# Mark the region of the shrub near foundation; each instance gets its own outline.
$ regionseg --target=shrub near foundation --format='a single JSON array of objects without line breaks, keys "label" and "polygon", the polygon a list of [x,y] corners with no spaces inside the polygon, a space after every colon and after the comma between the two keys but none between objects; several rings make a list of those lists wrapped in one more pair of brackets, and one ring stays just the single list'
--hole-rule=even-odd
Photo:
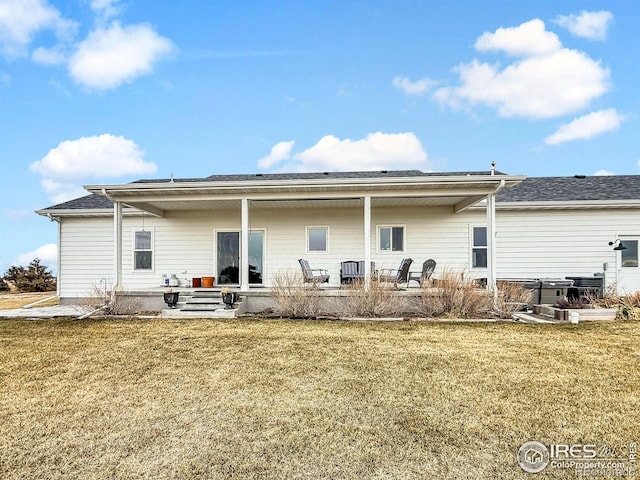
[{"label": "shrub near foundation", "polygon": [[347,286],[349,300],[342,315],[349,317],[398,317],[408,312],[410,308],[405,297],[401,297],[397,289],[390,285],[374,281],[370,282],[369,290],[365,289],[364,281],[357,280]]},{"label": "shrub near foundation", "polygon": [[414,309],[420,315],[431,317],[462,318],[472,318],[487,317],[492,309],[492,299],[486,290],[478,288],[472,278],[465,276],[465,272],[456,272],[446,268],[439,276],[433,288],[426,286],[422,287],[422,291],[416,298]]},{"label": "shrub near foundation", "polygon": [[320,298],[318,285],[313,283],[304,283],[301,275],[296,271],[285,270],[278,273],[274,276],[273,283],[271,289],[271,295],[275,305],[273,311],[274,314],[284,317],[295,318],[311,318],[316,317],[321,314],[320,309]]},{"label": "shrub near foundation", "polygon": [[593,300],[597,306],[608,308],[618,308],[618,319],[640,321],[640,290],[629,294],[621,295],[617,295],[611,291],[607,291],[602,299]]},{"label": "shrub near foundation", "polygon": [[125,296],[111,290],[107,290],[105,295],[104,287],[97,285],[93,286],[83,303],[83,307],[88,313],[104,307],[100,312],[104,315],[130,315],[138,313],[141,305],[138,298],[130,296]]},{"label": "shrub near foundation", "polygon": [[495,306],[495,312],[498,317],[506,319],[511,318],[514,313],[521,310],[523,306],[527,305],[531,299],[533,294],[532,290],[526,289],[517,283],[509,282],[497,282],[498,293]]}]

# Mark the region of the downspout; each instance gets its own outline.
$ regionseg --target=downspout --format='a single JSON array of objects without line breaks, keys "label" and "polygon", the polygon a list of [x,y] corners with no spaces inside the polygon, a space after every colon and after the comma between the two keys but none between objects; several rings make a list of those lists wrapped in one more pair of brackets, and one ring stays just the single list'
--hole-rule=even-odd
[{"label": "downspout", "polygon": [[57,233],[57,253],[56,251],[57,259],[57,264],[56,287],[56,296],[60,297],[61,288],[60,275],[61,246],[61,218],[53,216],[49,213],[46,213],[46,215],[53,223],[54,221],[58,224]]}]

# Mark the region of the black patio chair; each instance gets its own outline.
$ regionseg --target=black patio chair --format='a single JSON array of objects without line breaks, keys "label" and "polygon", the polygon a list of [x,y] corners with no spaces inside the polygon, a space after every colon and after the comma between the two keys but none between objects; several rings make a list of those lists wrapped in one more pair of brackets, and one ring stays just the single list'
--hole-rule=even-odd
[{"label": "black patio chair", "polygon": [[311,269],[307,260],[303,259],[299,259],[299,262],[302,269],[304,283],[328,283],[330,276],[327,270],[323,269]]},{"label": "black patio chair", "polygon": [[359,263],[356,261],[345,261],[341,263],[341,267],[340,276],[341,284],[351,283],[355,280],[361,278],[359,270]]},{"label": "black patio chair", "polygon": [[427,259],[423,264],[421,272],[409,272],[409,282],[414,281],[418,282],[420,286],[424,286],[425,282],[430,282],[431,278],[436,266],[436,261],[432,259]]},{"label": "black patio chair", "polygon": [[396,288],[401,284],[408,283],[408,277],[410,265],[414,261],[410,258],[404,258],[401,262],[400,267],[396,270],[380,270],[376,279],[380,282],[384,282],[393,283]]}]

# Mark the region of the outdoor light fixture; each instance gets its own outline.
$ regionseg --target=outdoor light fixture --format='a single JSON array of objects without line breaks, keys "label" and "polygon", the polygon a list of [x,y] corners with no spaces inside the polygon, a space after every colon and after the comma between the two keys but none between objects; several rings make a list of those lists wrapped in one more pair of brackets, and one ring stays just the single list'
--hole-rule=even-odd
[{"label": "outdoor light fixture", "polygon": [[617,245],[612,249],[616,251],[626,250],[627,248],[622,242],[618,237],[618,239],[608,242],[608,243],[610,246],[615,245]]}]

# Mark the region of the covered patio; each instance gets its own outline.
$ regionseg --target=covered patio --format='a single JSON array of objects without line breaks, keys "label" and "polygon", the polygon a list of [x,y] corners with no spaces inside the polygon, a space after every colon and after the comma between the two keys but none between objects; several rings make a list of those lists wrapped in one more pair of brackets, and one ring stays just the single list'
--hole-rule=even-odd
[{"label": "covered patio", "polygon": [[[364,281],[367,286],[372,279],[371,262],[386,260],[385,267],[392,267],[400,256],[414,259],[413,271],[420,268],[424,254],[410,245],[420,245],[418,235],[403,240],[402,251],[385,251],[378,237],[394,235],[393,227],[380,226],[388,224],[412,225],[424,217],[421,227],[428,231],[426,212],[435,211],[453,218],[471,210],[485,210],[480,220],[487,227],[486,250],[487,264],[486,268],[487,288],[494,289],[496,276],[495,266],[496,250],[495,196],[501,189],[521,182],[525,177],[503,174],[493,170],[485,172],[429,173],[414,171],[347,172],[343,173],[228,175],[194,179],[144,180],[126,184],[85,186],[89,192],[105,197],[113,203],[113,287],[115,291],[149,290],[159,284],[150,282],[148,288],[137,288],[125,279],[123,261],[130,253],[125,251],[123,208],[132,217],[138,217],[144,231],[145,220],[172,240],[155,239],[154,251],[172,250],[174,256],[179,256],[189,249],[189,226],[181,228],[181,222],[197,222],[210,216],[223,216],[233,228],[216,229],[218,251],[216,260],[213,253],[199,261],[214,264],[218,283],[236,287],[244,294],[270,287],[271,279],[281,263],[289,267],[310,250],[307,238],[307,252],[288,246],[286,228],[306,229],[307,237],[317,229],[327,229],[326,242],[331,238],[334,243],[319,255],[314,252],[308,255],[312,268],[328,268],[326,264],[330,262],[334,279],[339,263],[348,259],[364,262]],[[220,265],[220,242],[237,243],[230,265]],[[256,267],[252,243],[256,239],[262,242],[262,261],[269,261],[269,271],[265,272],[264,265]],[[338,215],[342,212],[344,217],[344,234],[323,219],[328,215]],[[150,278],[158,278],[157,272],[165,270],[157,253]],[[225,267],[235,267],[237,274],[220,281]],[[371,217],[380,212],[385,213],[374,221]],[[327,234],[330,228],[334,229],[333,238]],[[335,279],[329,286],[337,286]]]}]

